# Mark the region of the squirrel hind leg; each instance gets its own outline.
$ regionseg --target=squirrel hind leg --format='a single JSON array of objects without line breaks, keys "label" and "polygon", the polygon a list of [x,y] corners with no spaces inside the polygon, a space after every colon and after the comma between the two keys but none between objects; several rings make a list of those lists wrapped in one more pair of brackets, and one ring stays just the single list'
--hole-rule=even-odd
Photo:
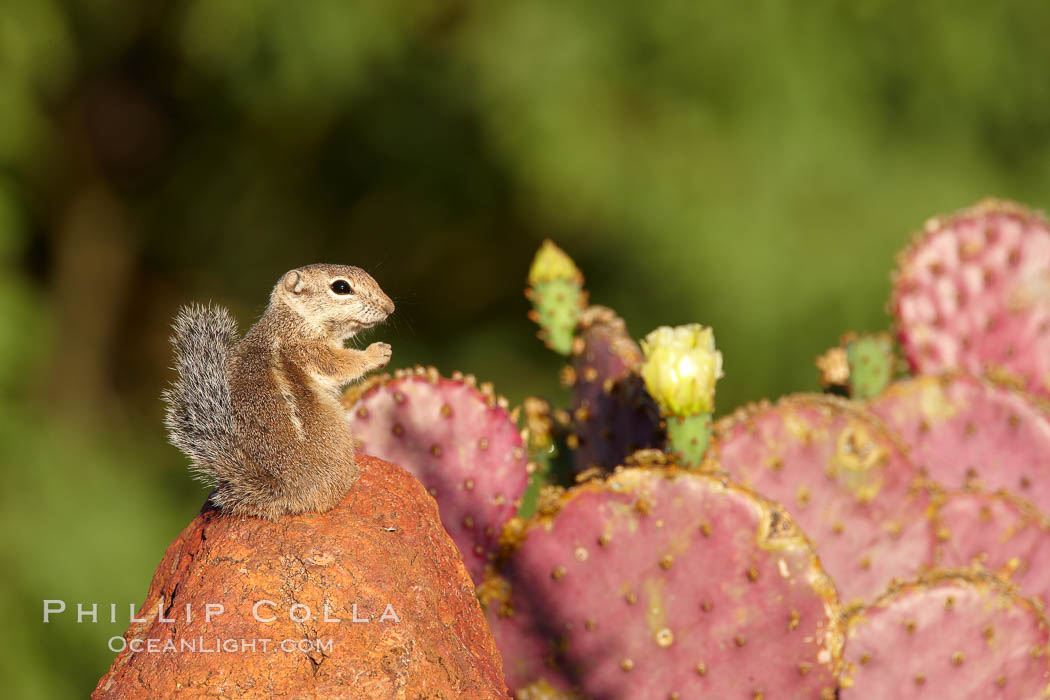
[{"label": "squirrel hind leg", "polygon": [[221,483],[210,493],[205,509],[213,508],[224,514],[236,517],[260,517],[271,520],[276,519],[281,513],[280,508],[275,508],[272,496],[265,497],[249,488],[245,488],[245,484],[242,480],[230,483]]},{"label": "squirrel hind leg", "polygon": [[220,484],[208,499],[220,510],[234,516],[255,516],[275,520],[284,515],[312,512],[322,513],[334,508],[360,476],[360,469],[355,459],[348,464],[343,462],[338,469],[317,469],[317,465],[311,465],[309,478],[297,480],[284,473],[285,480],[275,484],[271,479],[255,479],[242,477],[234,481]]}]

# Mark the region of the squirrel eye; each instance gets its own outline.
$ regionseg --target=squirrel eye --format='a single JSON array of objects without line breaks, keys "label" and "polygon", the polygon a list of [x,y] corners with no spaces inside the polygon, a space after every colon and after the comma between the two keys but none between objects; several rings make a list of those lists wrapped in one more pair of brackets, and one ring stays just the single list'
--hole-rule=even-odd
[{"label": "squirrel eye", "polygon": [[345,295],[352,294],[353,290],[347,281],[340,279],[331,283],[330,287],[335,294]]}]

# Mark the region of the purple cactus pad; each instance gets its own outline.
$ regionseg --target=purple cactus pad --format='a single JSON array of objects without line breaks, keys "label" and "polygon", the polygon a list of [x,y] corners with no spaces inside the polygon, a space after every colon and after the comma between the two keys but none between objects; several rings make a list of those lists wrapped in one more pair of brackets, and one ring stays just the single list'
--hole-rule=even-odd
[{"label": "purple cactus pad", "polygon": [[933,551],[930,563],[938,567],[956,567],[979,566],[1015,584],[1023,595],[1038,601],[1045,608],[1050,602],[1050,528],[1044,518],[1031,504],[1004,493],[993,494],[974,491],[948,492],[935,498],[936,507],[934,515]]},{"label": "purple cactus pad", "polygon": [[400,371],[393,377],[383,377],[344,397],[349,427],[362,452],[399,464],[418,478],[437,501],[442,523],[459,547],[465,563],[476,583],[482,579],[486,565],[494,557],[503,526],[516,512],[528,480],[526,454],[519,430],[506,409],[506,402],[495,396],[490,385],[477,386],[473,376],[441,377],[436,370],[419,368],[413,372]]},{"label": "purple cactus pad", "polygon": [[917,582],[897,586],[871,605],[849,615],[844,667],[839,697],[843,700],[907,700],[911,698],[949,698],[953,700],[1030,699],[1046,697],[1050,675],[1047,653],[1048,625],[1036,606],[993,577],[959,573],[936,572]]},{"label": "purple cactus pad", "polygon": [[931,219],[899,258],[891,304],[902,349],[916,373],[930,374],[959,368],[975,374],[991,373],[1009,378],[1034,393],[1050,396],[1050,228],[1045,218],[1011,202],[988,200],[955,215]]},{"label": "purple cactus pad", "polygon": [[910,459],[931,479],[949,489],[959,489],[969,485],[991,491],[1004,489],[1020,495],[1050,513],[1050,412],[1037,400],[1020,392],[960,372],[936,376],[922,376],[894,383],[868,405],[908,444]]},{"label": "purple cactus pad", "polygon": [[929,531],[926,514],[929,499],[916,471],[897,442],[876,417],[847,401],[819,395],[792,395],[773,405],[765,402],[742,409],[715,424],[716,441],[711,463],[727,471],[731,478],[784,505],[793,518],[814,543],[823,565],[834,580],[845,603],[861,602],[881,593],[893,577],[906,577],[916,573],[929,554]]},{"label": "purple cactus pad", "polygon": [[822,570],[810,544],[781,509],[743,489],[713,477],[671,467],[622,468],[606,480],[592,480],[563,494],[556,514],[533,517],[495,583],[481,597],[503,656],[507,683],[515,691],[540,684],[602,698],[678,698],[833,697],[841,640],[839,604],[833,585]]},{"label": "purple cactus pad", "polygon": [[611,309],[593,305],[581,314],[578,334],[573,346],[571,379],[573,428],[576,441],[574,459],[575,470],[579,473],[595,467],[608,471],[623,463],[626,457],[638,449],[663,448],[665,437],[660,422],[659,409],[649,395],[637,370],[642,362],[642,354],[637,344],[628,334],[624,322]]}]

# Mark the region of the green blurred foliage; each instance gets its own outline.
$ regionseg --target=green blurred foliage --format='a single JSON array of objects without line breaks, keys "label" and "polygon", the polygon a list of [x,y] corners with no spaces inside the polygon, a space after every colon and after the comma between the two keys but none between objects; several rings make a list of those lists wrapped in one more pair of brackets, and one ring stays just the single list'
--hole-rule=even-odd
[{"label": "green blurred foliage", "polygon": [[41,601],[140,603],[165,545],[192,516],[206,494],[186,476],[184,459],[164,442],[158,393],[168,378],[167,324],[181,302],[210,298],[228,304],[247,327],[281,271],[319,259],[355,263],[372,271],[399,304],[394,321],[374,335],[393,342],[395,366],[422,363],[476,372],[516,402],[532,392],[557,395],[557,358],[533,339],[521,288],[532,252],[545,236],[556,239],[582,266],[594,301],[618,308],[636,337],[659,325],[695,321],[714,326],[727,371],[717,397],[721,412],[747,400],[817,387],[811,358],[846,331],[883,329],[893,255],[927,216],[994,194],[1045,207],[1050,183],[1050,4],[869,0],[848,3],[597,2],[584,0],[482,3],[231,0],[1,0],[0,5],[0,309],[0,432],[5,446],[0,487],[0,612],[7,627],[0,650],[2,682],[11,697],[66,697],[87,693],[112,658],[104,642],[125,625],[41,624]]}]

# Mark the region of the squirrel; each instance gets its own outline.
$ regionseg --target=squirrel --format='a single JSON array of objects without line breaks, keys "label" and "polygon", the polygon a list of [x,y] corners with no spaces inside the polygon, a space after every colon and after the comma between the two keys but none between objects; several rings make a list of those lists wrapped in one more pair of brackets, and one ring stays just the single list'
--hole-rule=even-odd
[{"label": "squirrel", "polygon": [[322,512],[333,508],[359,477],[354,445],[338,395],[342,386],[386,365],[392,355],[389,344],[377,342],[362,350],[344,348],[344,342],[361,330],[383,321],[394,311],[394,304],[370,275],[355,266],[315,264],[288,271],[275,286],[264,314],[242,339],[236,342],[237,324],[225,307],[196,305],[182,307],[172,327],[178,377],[163,394],[170,442],[190,458],[194,476],[215,487],[209,501],[226,513],[275,519],[283,513]]}]

